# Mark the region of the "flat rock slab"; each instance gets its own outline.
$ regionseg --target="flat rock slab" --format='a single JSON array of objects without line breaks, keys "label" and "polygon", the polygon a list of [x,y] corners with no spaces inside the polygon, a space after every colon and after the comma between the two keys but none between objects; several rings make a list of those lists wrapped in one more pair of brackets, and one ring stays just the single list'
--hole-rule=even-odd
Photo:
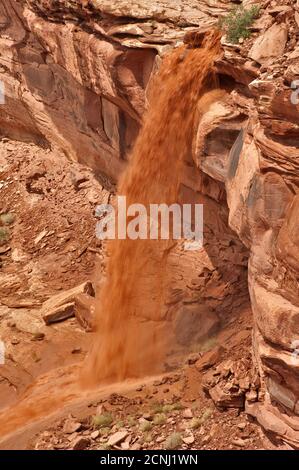
[{"label": "flat rock slab", "polygon": [[126,431],[119,431],[114,434],[110,436],[108,441],[107,444],[111,446],[114,446],[118,444],[124,440],[128,435],[128,432]]},{"label": "flat rock slab", "polygon": [[51,297],[51,298],[44,302],[42,309],[43,313],[70,302],[73,302],[77,295],[85,293],[91,296],[94,296],[94,290],[91,281],[87,281],[73,288],[63,292]]},{"label": "flat rock slab", "polygon": [[63,428],[63,432],[67,434],[72,434],[80,430],[82,426],[81,423],[75,421],[71,419],[67,419],[64,424]]},{"label": "flat rock slab", "polygon": [[207,352],[195,363],[197,370],[202,371],[206,370],[213,366],[219,362],[220,362],[222,355],[224,351],[224,347],[218,346],[212,350]]},{"label": "flat rock slab", "polygon": [[284,52],[288,36],[288,31],[287,26],[283,23],[279,24],[274,24],[263,34],[257,38],[251,49],[248,54],[250,58],[261,64],[269,64],[274,58],[282,56]]},{"label": "flat rock slab", "polygon": [[54,309],[44,314],[43,317],[44,322],[48,325],[62,321],[63,321],[72,317],[74,317],[75,313],[75,306],[74,302],[70,302]]},{"label": "flat rock slab", "polygon": [[75,450],[83,450],[87,448],[90,444],[90,442],[91,442],[89,438],[84,438],[86,437],[79,436],[78,439],[77,437],[73,443],[72,449]]}]

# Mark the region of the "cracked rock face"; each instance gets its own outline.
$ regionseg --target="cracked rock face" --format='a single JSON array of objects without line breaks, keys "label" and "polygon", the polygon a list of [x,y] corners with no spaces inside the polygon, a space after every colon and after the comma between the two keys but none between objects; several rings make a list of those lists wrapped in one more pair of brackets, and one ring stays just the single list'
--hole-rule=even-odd
[{"label": "cracked rock face", "polygon": [[[84,163],[116,180],[139,131],[145,104],[145,93],[155,62],[156,55],[183,37],[186,30],[201,23],[210,26],[215,20],[210,14],[209,2],[203,2],[203,9],[198,9],[197,2],[173,1],[133,2],[63,1],[10,0],[0,5],[0,18],[1,78],[5,87],[6,103],[1,109],[0,123],[2,133],[18,140],[29,140],[45,147],[56,147],[72,159]],[[224,10],[220,7],[212,9],[216,16]]]},{"label": "cracked rock face", "polygon": [[0,6],[2,28],[1,43],[1,77],[4,82],[6,101],[1,113],[1,129],[3,133],[19,140],[32,140],[40,145],[60,149],[71,159],[88,164],[95,170],[100,170],[115,179],[120,172],[125,158],[133,143],[139,129],[145,101],[145,89],[151,73],[156,53],[153,49],[131,49],[124,47],[118,42],[102,33],[98,24],[89,24],[89,18],[76,19],[76,10],[53,12],[53,17],[46,12],[52,2],[31,2],[32,11],[24,2],[18,2],[11,0]]},{"label": "cracked rock face", "polygon": [[[199,130],[194,139],[194,152],[183,176],[182,195],[184,200],[193,200],[198,194],[216,216],[207,215],[208,236],[207,263],[209,275],[217,284],[203,280],[205,288],[198,286],[201,296],[209,290],[209,300],[216,310],[229,301],[219,280],[235,276],[235,286],[245,280],[245,267],[249,251],[249,288],[254,318],[253,356],[262,382],[256,401],[248,401],[246,408],[271,435],[293,447],[299,447],[299,360],[296,353],[299,337],[299,232],[298,226],[299,204],[298,96],[290,84],[299,78],[299,50],[297,44],[299,32],[299,2],[276,0],[259,2],[262,8],[260,17],[253,26],[253,35],[242,44],[232,45],[223,40],[223,55],[215,64],[221,86],[225,91],[199,120]],[[7,0],[0,5],[0,69],[6,100],[0,111],[0,128],[3,135],[62,151],[71,159],[87,164],[96,171],[117,179],[122,170],[139,130],[146,104],[146,90],[162,55],[183,39],[187,32],[212,26],[232,2],[189,1],[181,0],[96,1]],[[198,260],[192,257],[191,265],[198,266]],[[229,296],[237,290],[229,285]],[[230,239],[234,244],[228,249]]]}]

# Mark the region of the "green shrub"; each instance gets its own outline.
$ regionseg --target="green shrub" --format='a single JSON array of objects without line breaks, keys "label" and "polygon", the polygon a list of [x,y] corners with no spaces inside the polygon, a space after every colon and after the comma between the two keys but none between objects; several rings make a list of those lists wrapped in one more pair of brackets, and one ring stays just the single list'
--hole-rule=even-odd
[{"label": "green shrub", "polygon": [[196,417],[192,419],[190,424],[190,428],[196,430],[194,429],[198,429],[201,425],[202,423],[200,418],[199,418]]},{"label": "green shrub", "polygon": [[159,413],[161,414],[156,414],[154,418],[153,423],[155,425],[161,425],[166,423],[166,417],[164,413]]},{"label": "green shrub", "polygon": [[164,406],[163,403],[158,402],[154,402],[152,405],[152,409],[153,413],[161,413],[165,410],[163,410]]},{"label": "green shrub", "polygon": [[152,434],[149,432],[145,432],[143,436],[143,441],[146,443],[151,443],[153,439]]},{"label": "green shrub", "polygon": [[219,19],[219,26],[226,34],[228,41],[232,43],[238,43],[239,39],[243,38],[244,39],[248,38],[251,34],[249,28],[252,24],[255,19],[259,16],[260,8],[258,5],[253,5],[250,9],[246,9],[242,6],[238,6],[233,8],[228,15]]},{"label": "green shrub", "polygon": [[169,450],[178,448],[182,443],[181,433],[173,433],[166,439],[165,446],[166,449]]},{"label": "green shrub", "polygon": [[191,420],[190,427],[192,429],[197,429],[203,424],[204,424],[207,419],[212,415],[213,411],[212,409],[208,408],[204,410],[201,416],[202,417],[196,417]]},{"label": "green shrub", "polygon": [[144,420],[146,421],[143,421],[140,425],[140,430],[143,432],[147,432],[151,430],[152,428],[152,423],[148,421]]},{"label": "green shrub", "polygon": [[133,427],[136,425],[136,421],[135,417],[131,416],[129,416],[127,422],[128,426]]},{"label": "green shrub", "polygon": [[122,420],[120,420],[116,422],[115,425],[117,429],[120,429],[124,427],[125,425],[124,421]]},{"label": "green shrub", "polygon": [[213,414],[213,410],[210,408],[206,408],[204,412],[202,413],[201,420],[203,424],[207,419],[209,419],[212,414]]},{"label": "green shrub", "polygon": [[179,402],[176,402],[171,405],[172,409],[172,411],[179,411],[183,409],[183,405]]},{"label": "green shrub", "polygon": [[94,416],[93,419],[93,425],[98,428],[103,428],[108,427],[112,424],[113,420],[112,415],[109,413],[102,413],[104,414]]},{"label": "green shrub", "polygon": [[110,427],[101,427],[99,431],[101,436],[103,437],[107,437],[111,431]]},{"label": "green shrub", "polygon": [[112,449],[112,447],[106,443],[104,443],[99,447],[99,451],[100,450],[108,451]]},{"label": "green shrub", "polygon": [[157,402],[155,402],[152,407],[153,413],[163,414],[167,414],[172,412],[175,411],[179,411],[183,409],[183,407],[181,403],[180,402],[176,402],[171,404],[165,404]]},{"label": "green shrub", "polygon": [[172,412],[173,410],[173,405],[171,404],[167,404],[163,405],[162,409],[162,413],[167,413],[165,414]]}]

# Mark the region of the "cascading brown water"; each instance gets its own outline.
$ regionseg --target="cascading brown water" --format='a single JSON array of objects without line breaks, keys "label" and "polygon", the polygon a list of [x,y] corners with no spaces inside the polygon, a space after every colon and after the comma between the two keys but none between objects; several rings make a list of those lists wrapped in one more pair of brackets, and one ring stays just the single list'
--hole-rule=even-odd
[{"label": "cascading brown water", "polygon": [[[160,372],[169,343],[167,319],[163,314],[167,258],[173,244],[173,240],[111,240],[109,248],[110,255],[108,264],[106,281],[99,298],[96,318],[97,330],[96,339],[89,357],[84,377],[85,381],[94,382],[113,380],[117,381],[129,377]],[[179,47],[166,57],[154,82],[144,123],[131,156],[129,164],[120,181],[118,193],[127,197],[127,206],[137,203],[142,204],[149,209],[150,204],[170,204],[177,203],[182,164],[192,150],[192,141],[197,113],[199,100],[216,85],[213,69],[213,62],[220,52],[219,33],[211,30],[204,37],[200,48]]]},{"label": "cascading brown water", "polygon": [[[164,302],[167,277],[172,268],[168,264],[170,253],[176,242],[172,240],[133,240],[127,239],[110,242],[110,254],[105,284],[98,301],[96,338],[87,362],[83,368],[83,385],[88,385],[108,381],[120,381],[124,378],[150,374],[161,371],[167,350],[171,345],[171,320],[165,316]],[[143,127],[138,138],[127,169],[123,175],[119,185],[119,194],[127,196],[127,205],[138,203],[148,207],[150,203],[163,203],[169,205],[178,201],[179,186],[184,161],[192,150],[192,140],[196,121],[222,93],[215,88],[217,84],[213,71],[213,63],[220,51],[220,38],[217,31],[205,34],[200,48],[191,49],[186,46],[180,47],[166,57],[152,87],[149,109],[145,117]],[[32,421],[37,420],[85,396],[77,381],[78,372],[72,366],[71,370],[58,370],[43,377],[28,390],[17,405],[0,413],[0,436],[6,435]],[[196,37],[193,46],[199,45]]]}]

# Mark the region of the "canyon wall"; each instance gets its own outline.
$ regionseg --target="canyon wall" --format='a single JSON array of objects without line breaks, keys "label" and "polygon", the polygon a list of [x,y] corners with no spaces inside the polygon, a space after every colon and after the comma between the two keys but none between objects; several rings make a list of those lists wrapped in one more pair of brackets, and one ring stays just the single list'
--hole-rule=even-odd
[{"label": "canyon wall", "polygon": [[[205,249],[199,254],[190,253],[182,258],[179,273],[170,293],[169,308],[179,310],[178,325],[188,317],[193,322],[194,312],[206,314],[208,308],[212,327],[219,319],[224,321],[247,293],[247,259],[250,298],[254,317],[253,358],[261,380],[259,392],[254,398],[248,397],[246,408],[270,434],[295,447],[299,445],[299,360],[296,354],[299,337],[299,245],[298,222],[299,138],[297,93],[291,86],[299,74],[299,50],[297,46],[299,31],[299,5],[294,0],[261,1],[261,15],[253,25],[251,37],[240,44],[234,45],[223,42],[223,54],[215,64],[221,86],[227,93],[203,115],[199,115],[199,130],[194,139],[193,153],[186,162],[182,176],[181,195],[183,201],[196,201],[205,203]],[[32,142],[46,149],[57,149],[72,159],[89,165],[102,178],[117,179],[124,166],[141,124],[146,102],[146,89],[151,86],[151,76],[165,52],[183,40],[186,33],[212,26],[229,7],[232,2],[154,0],[139,0],[132,5],[126,1],[24,1],[8,0],[0,5],[0,78],[4,82],[6,102],[0,108],[0,130],[2,135],[19,141]]]}]

